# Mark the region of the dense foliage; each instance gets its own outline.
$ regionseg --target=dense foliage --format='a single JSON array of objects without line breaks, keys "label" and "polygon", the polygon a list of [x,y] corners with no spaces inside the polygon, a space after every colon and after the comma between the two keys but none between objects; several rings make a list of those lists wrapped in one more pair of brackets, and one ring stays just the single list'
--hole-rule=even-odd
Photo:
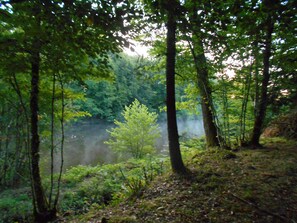
[{"label": "dense foliage", "polygon": [[110,139],[106,142],[114,151],[119,153],[121,157],[122,156],[132,155],[133,158],[139,159],[149,154],[153,154],[155,151],[155,146],[156,140],[160,135],[160,131],[159,127],[157,123],[157,114],[148,111],[148,108],[144,105],[140,104],[138,100],[135,100],[130,106],[126,106],[122,114],[124,119],[123,123],[117,120],[114,121],[116,127],[107,132],[111,133],[110,134]]},{"label": "dense foliage", "polygon": [[108,78],[101,78],[89,79],[82,83],[80,82],[72,83],[69,87],[78,93],[84,92],[84,96],[83,100],[76,100],[73,105],[80,110],[88,112],[92,117],[106,120],[111,122],[116,118],[121,118],[121,114],[124,108],[136,99],[141,103],[146,105],[151,110],[158,113],[164,105],[165,96],[164,91],[165,85],[153,76],[155,72],[146,69],[155,62],[145,58],[139,58],[135,56],[130,56],[124,53],[117,55],[110,55],[110,70],[111,76]]},{"label": "dense foliage", "polygon": [[[99,182],[96,178],[82,186],[82,190],[74,194],[64,194],[62,205],[58,207],[63,177],[63,153],[65,141],[65,124],[93,116],[110,122],[124,118],[126,122],[116,121],[117,128],[113,129],[108,144],[125,157],[127,153],[137,158],[143,158],[146,153],[151,153],[154,139],[158,136],[156,113],[166,110],[172,171],[186,173],[180,150],[179,137],[176,120],[176,109],[182,109],[184,114],[191,112],[200,112],[203,119],[206,147],[231,148],[250,145],[255,148],[259,146],[262,131],[271,120],[281,115],[285,123],[290,116],[285,114],[296,108],[297,97],[296,52],[296,5],[293,0],[227,1],[205,0],[200,1],[190,0],[181,1],[157,0],[152,1],[142,0],[89,0],[85,1],[43,0],[8,0],[0,2],[0,189],[14,188],[30,188],[22,196],[9,200],[1,196],[0,209],[12,208],[10,213],[5,212],[5,221],[19,221],[12,218],[18,211],[25,215],[31,210],[35,221],[44,222],[55,219],[59,210],[75,209],[75,202],[81,198],[87,202],[77,204],[81,208],[92,203],[107,203],[112,199],[105,194],[115,185],[116,191],[126,174],[122,171],[106,171],[106,175],[122,174],[114,181],[109,178],[102,178],[101,192],[88,190]],[[132,47],[129,41],[133,38],[151,46],[151,57],[145,58],[129,56],[122,52],[124,47]],[[49,176],[42,175],[40,160],[49,160]],[[295,129],[289,125],[285,130],[295,137]],[[131,188],[138,187],[142,180],[127,184]],[[76,167],[78,176],[86,171],[83,167]],[[95,174],[106,167],[95,167],[91,172]],[[55,152],[60,154],[59,163],[54,158]],[[60,174],[54,175],[54,168],[59,170]],[[25,204],[16,209],[15,203]],[[32,199],[32,206],[28,205],[28,198]],[[70,181],[76,182],[75,176]],[[3,193],[14,193],[9,190]]]},{"label": "dense foliage", "polygon": [[[66,215],[78,215],[110,204],[114,205],[125,199],[139,196],[147,185],[156,177],[165,172],[168,168],[168,159],[161,157],[147,157],[147,159],[132,159],[127,162],[123,162],[116,164],[89,166],[84,166],[80,165],[69,169],[64,173],[62,183],[61,201],[59,204],[60,211]],[[0,223],[17,221],[22,222],[33,222],[31,213],[32,205],[29,186],[18,190],[10,190],[0,193],[0,212],[1,210]],[[47,183],[51,180],[47,177],[44,181]]]}]

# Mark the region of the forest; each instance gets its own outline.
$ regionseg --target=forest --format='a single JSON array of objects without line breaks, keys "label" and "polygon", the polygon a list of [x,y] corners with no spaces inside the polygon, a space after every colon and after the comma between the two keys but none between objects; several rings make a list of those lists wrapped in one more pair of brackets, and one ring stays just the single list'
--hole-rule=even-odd
[{"label": "forest", "polygon": [[292,0],[200,0],[0,0],[0,222],[227,222],[297,222],[297,152],[297,103],[296,2]]}]

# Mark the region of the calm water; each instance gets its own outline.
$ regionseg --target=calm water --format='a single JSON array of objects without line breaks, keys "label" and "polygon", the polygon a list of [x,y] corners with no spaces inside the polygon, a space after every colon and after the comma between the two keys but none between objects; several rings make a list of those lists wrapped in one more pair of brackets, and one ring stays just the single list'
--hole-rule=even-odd
[{"label": "calm water", "polygon": [[[108,148],[108,145],[104,144],[104,141],[108,140],[109,136],[106,130],[115,127],[111,124],[100,120],[94,120],[86,122],[77,123],[67,127],[65,135],[64,154],[64,170],[72,166],[80,165],[95,165],[99,163],[112,163],[116,162],[117,158],[115,154]],[[203,129],[203,125],[201,120],[193,119],[182,120],[178,120],[179,135],[188,136],[190,137],[195,136],[200,136],[204,134]],[[167,131],[167,127],[165,122],[161,122],[163,123],[159,123],[161,130],[162,136],[157,140],[156,147],[159,152],[167,153],[168,149]],[[55,161],[56,170],[58,170],[60,159],[58,153],[55,157],[56,163]]]}]

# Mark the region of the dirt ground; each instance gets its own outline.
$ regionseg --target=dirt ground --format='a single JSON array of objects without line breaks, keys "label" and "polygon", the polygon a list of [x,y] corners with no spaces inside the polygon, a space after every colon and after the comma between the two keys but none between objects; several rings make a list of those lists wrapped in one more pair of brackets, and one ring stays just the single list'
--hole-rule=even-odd
[{"label": "dirt ground", "polygon": [[149,223],[190,223],[195,222],[222,223],[229,222],[252,223],[290,223],[297,222],[297,142],[276,138],[266,140],[264,147],[256,149],[240,148],[237,152],[209,150],[198,153],[186,162],[191,172],[188,176],[182,177],[168,173],[155,179],[151,185],[145,189],[140,197],[128,200],[115,206],[110,206],[100,210],[89,213],[69,222],[81,222],[138,223],[142,222]]}]

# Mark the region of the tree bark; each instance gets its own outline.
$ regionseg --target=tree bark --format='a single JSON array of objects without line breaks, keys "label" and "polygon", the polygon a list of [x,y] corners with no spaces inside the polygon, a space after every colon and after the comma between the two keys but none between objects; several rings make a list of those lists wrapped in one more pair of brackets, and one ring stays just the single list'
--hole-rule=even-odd
[{"label": "tree bark", "polygon": [[264,67],[263,72],[263,76],[261,89],[261,93],[258,106],[256,108],[256,113],[253,130],[252,136],[250,141],[250,145],[255,146],[259,146],[260,144],[259,142],[262,128],[265,117],[268,97],[267,94],[268,85],[270,77],[269,67],[270,67],[271,46],[272,42],[272,35],[274,27],[274,24],[273,19],[271,14],[269,12],[266,24],[267,29],[266,32],[265,43],[265,47],[263,57],[263,63]]},{"label": "tree bark", "polygon": [[166,77],[167,109],[167,124],[168,132],[169,148],[171,164],[173,172],[182,174],[186,172],[186,169],[183,163],[180,148],[178,132],[176,116],[175,93],[175,65],[176,47],[175,42],[176,44],[176,28],[175,11],[175,7],[168,7],[167,33],[167,47],[166,70]]},{"label": "tree bark", "polygon": [[197,75],[197,86],[200,92],[201,98],[201,106],[202,110],[203,122],[205,134],[207,147],[215,147],[220,146],[220,136],[218,127],[216,124],[213,109],[211,90],[209,82],[209,78],[207,65],[207,61],[205,55],[203,43],[200,30],[202,21],[198,17],[197,13],[198,9],[198,2],[194,2],[191,9],[191,13],[189,14],[190,18],[190,25],[188,22],[188,26],[191,32],[192,37],[188,37],[189,46],[193,57]]},{"label": "tree bark", "polygon": [[206,58],[204,53],[202,40],[199,40],[199,46],[197,47],[201,52],[194,56],[197,74],[197,83],[201,96],[201,102],[203,119],[203,123],[205,132],[206,142],[207,147],[213,147],[220,146],[219,139],[219,134],[218,127],[215,123],[215,121],[213,111],[212,99],[210,85],[209,87],[207,63]]},{"label": "tree bark", "polygon": [[45,198],[42,186],[39,165],[39,148],[40,140],[39,142],[38,123],[38,100],[39,88],[38,90],[39,82],[39,73],[40,57],[39,52],[34,52],[32,56],[32,61],[31,66],[32,64],[31,77],[31,92],[30,99],[31,121],[31,165],[33,185],[34,193],[36,197],[37,208],[36,212],[43,212],[47,211]]},{"label": "tree bark", "polygon": [[39,154],[40,152],[40,144],[38,126],[38,112],[39,108],[38,104],[39,90],[39,80],[40,60],[40,56],[38,42],[37,40],[34,46],[32,51],[31,72],[31,90],[30,99],[31,121],[31,171],[32,177],[33,193],[34,199],[36,203],[34,204],[35,208],[34,212],[35,222],[46,222],[54,218],[56,214],[56,210],[50,210],[47,202],[42,184],[40,172],[39,162],[40,158]]}]

